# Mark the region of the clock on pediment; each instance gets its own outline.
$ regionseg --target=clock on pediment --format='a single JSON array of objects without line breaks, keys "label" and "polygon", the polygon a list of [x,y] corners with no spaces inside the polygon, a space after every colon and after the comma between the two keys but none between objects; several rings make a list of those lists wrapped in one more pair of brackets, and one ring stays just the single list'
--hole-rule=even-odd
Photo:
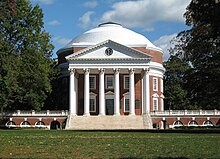
[{"label": "clock on pediment", "polygon": [[105,51],[105,55],[110,56],[113,54],[113,50],[111,48],[107,48]]}]

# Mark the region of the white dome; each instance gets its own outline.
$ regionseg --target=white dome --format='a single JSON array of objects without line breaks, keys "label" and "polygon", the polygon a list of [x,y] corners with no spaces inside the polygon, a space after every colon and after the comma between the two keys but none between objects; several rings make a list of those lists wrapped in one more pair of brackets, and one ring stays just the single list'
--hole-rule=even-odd
[{"label": "white dome", "polygon": [[143,47],[159,49],[151,43],[147,38],[142,35],[130,30],[123,27],[119,24],[110,22],[107,23],[104,23],[99,25],[98,27],[88,31],[78,36],[71,41],[67,46],[68,47],[80,47],[86,46],[86,47],[90,46],[95,45],[106,40],[111,40],[126,46],[135,47]]}]

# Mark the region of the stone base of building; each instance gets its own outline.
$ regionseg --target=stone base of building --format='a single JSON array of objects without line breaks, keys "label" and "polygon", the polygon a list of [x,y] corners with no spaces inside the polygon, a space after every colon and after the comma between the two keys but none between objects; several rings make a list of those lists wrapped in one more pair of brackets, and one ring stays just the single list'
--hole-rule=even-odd
[{"label": "stone base of building", "polygon": [[65,129],[68,130],[135,130],[152,129],[152,120],[149,114],[145,115],[139,116],[73,116],[69,115],[67,120],[66,127]]}]

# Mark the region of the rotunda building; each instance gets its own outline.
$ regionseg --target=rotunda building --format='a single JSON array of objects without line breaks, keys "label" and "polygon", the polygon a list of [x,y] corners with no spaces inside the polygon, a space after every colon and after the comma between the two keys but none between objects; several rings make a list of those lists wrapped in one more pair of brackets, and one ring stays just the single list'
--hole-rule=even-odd
[{"label": "rotunda building", "polygon": [[76,37],[64,48],[57,51],[59,66],[61,70],[59,78],[62,89],[60,100],[62,104],[69,108],[69,115],[67,123],[67,129],[124,129],[143,129],[151,126],[143,125],[143,120],[148,120],[148,125],[150,121],[149,111],[164,111],[163,100],[163,74],[165,70],[162,64],[162,50],[154,45],[144,36],[126,28],[121,25],[116,23],[109,22],[101,24],[96,28],[90,30]]}]

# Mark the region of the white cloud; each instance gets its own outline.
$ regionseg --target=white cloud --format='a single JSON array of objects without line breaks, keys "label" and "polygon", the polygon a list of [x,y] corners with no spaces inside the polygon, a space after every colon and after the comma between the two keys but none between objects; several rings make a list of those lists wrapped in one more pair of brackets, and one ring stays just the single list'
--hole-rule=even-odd
[{"label": "white cloud", "polygon": [[98,5],[97,1],[88,1],[84,3],[83,2],[83,6],[91,8],[94,8]]},{"label": "white cloud", "polygon": [[55,36],[53,39],[55,42],[61,45],[62,45],[66,46],[71,40],[72,39],[64,38],[63,38],[59,36]]},{"label": "white cloud", "polygon": [[83,16],[79,18],[80,23],[79,26],[84,29],[88,27],[90,25],[92,13],[93,14],[95,13],[93,11],[89,11],[87,12],[83,15]]},{"label": "white cloud", "polygon": [[163,21],[178,22],[182,22],[184,21],[183,14],[185,11],[185,9],[191,0],[161,0],[157,1],[153,0],[138,0],[134,1],[130,0],[129,1],[125,1],[113,3],[112,8],[112,10],[108,11],[103,14],[101,18],[101,22],[113,21],[116,22],[123,24],[124,26],[131,27],[136,27],[151,28],[151,27],[154,22]]},{"label": "white cloud", "polygon": [[50,5],[54,3],[55,0],[35,0],[36,2],[40,2],[46,5]]},{"label": "white cloud", "polygon": [[48,22],[48,25],[55,26],[59,25],[61,23],[57,20],[53,20],[53,21]]},{"label": "white cloud", "polygon": [[167,61],[170,56],[168,49],[169,49],[175,45],[173,44],[171,44],[171,40],[175,38],[177,35],[177,33],[173,33],[175,34],[161,36],[160,38],[153,42],[154,44],[155,45],[163,50],[164,54],[163,55],[163,61]]}]

